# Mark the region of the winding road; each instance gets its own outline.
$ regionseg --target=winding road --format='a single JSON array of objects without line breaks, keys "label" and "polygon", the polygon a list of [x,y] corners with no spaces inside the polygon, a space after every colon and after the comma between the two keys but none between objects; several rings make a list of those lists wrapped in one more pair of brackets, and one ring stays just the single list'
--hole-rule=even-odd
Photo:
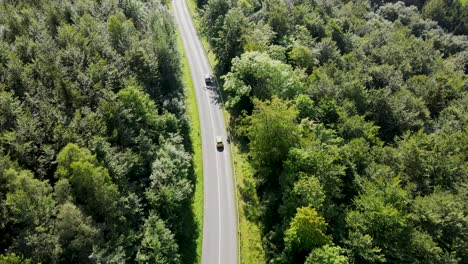
[{"label": "winding road", "polygon": [[[234,193],[229,147],[226,141],[227,137],[219,93],[216,87],[206,87],[204,80],[204,75],[212,73],[207,57],[193,23],[184,0],[172,0],[175,19],[182,38],[191,73],[196,94],[201,127],[203,158],[204,198],[203,240],[202,251],[202,264],[237,264],[236,221]],[[222,136],[225,146],[223,150],[216,149],[216,136]]]}]

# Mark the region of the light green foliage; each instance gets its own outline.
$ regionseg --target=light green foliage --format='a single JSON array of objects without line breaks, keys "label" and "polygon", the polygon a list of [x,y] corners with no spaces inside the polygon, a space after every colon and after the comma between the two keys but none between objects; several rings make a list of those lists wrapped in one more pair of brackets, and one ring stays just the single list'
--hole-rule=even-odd
[{"label": "light green foliage", "polygon": [[291,97],[302,90],[302,85],[298,78],[302,77],[294,74],[292,67],[280,61],[274,60],[264,53],[254,52],[246,52],[239,58],[235,58],[232,63],[231,72],[222,78],[225,80],[224,87],[229,96],[226,104],[228,109],[232,109],[235,113],[239,113],[243,110],[252,111],[252,98],[257,98],[262,100],[269,99],[274,95],[284,97]]},{"label": "light green foliage", "polygon": [[295,101],[296,107],[299,111],[299,118],[303,119],[307,118],[311,120],[315,120],[317,117],[317,110],[314,102],[310,97],[303,94],[301,94],[296,97]]},{"label": "light green foliage", "polygon": [[68,179],[64,178],[57,181],[54,186],[54,197],[58,204],[63,204],[67,202],[73,201],[73,198],[72,191],[70,183]]},{"label": "light green foliage", "polygon": [[57,168],[56,177],[61,178],[65,178],[69,180],[73,191],[74,196],[78,203],[85,205],[88,213],[94,216],[98,219],[111,217],[116,213],[118,194],[119,196],[118,187],[112,183],[107,169],[103,167],[99,166],[95,156],[91,155],[89,150],[80,148],[74,144],[69,144],[57,155]]},{"label": "light green foliage", "polygon": [[341,135],[344,139],[349,140],[360,138],[364,139],[368,142],[372,144],[379,144],[380,140],[378,137],[378,127],[371,122],[366,122],[363,116],[353,115],[355,116],[343,117],[343,123],[338,125],[338,130]]},{"label": "light green foliage", "polygon": [[462,99],[452,101],[450,105],[442,111],[439,117],[437,126],[439,130],[450,134],[451,133],[459,131],[463,131],[468,125],[468,95],[466,92]]},{"label": "light green foliage", "polygon": [[[52,218],[55,214],[55,202],[52,196],[52,189],[47,181],[41,181],[34,178],[31,172],[24,170],[17,170],[13,168],[9,168],[0,174],[2,181],[6,182],[7,191],[3,206],[6,211],[5,219],[2,224],[5,231],[1,232],[5,234],[12,229],[17,229],[16,234],[10,238],[12,239],[10,248],[12,252],[18,252],[22,255],[37,262],[46,262],[53,263],[57,261],[57,256],[60,250],[57,244],[57,238],[53,235]],[[19,226],[23,228],[16,228]]]},{"label": "light green foliage", "polygon": [[6,264],[30,264],[32,260],[28,259],[24,259],[23,257],[19,256],[14,253],[9,253],[11,254],[4,254],[0,255],[0,262]]},{"label": "light green foliage", "polygon": [[314,208],[303,207],[297,209],[297,213],[292,220],[288,229],[286,230],[284,239],[286,251],[297,253],[302,252],[308,252],[314,248],[330,243],[330,238],[325,233],[327,226],[327,224],[321,215],[320,216]]},{"label": "light green foliage", "polygon": [[142,263],[173,264],[180,263],[180,257],[178,253],[178,247],[170,230],[166,227],[164,222],[152,213],[145,222],[142,241],[137,253],[136,260],[138,263]]},{"label": "light green foliage", "polygon": [[48,182],[39,180],[34,178],[31,172],[23,170],[19,171],[11,168],[3,172],[2,178],[6,179],[8,191],[6,194],[5,205],[9,212],[10,216],[10,220],[14,223],[20,223],[32,227],[38,226],[48,221],[49,217],[53,214],[55,203],[52,196],[52,189]]},{"label": "light green foliage", "polygon": [[343,249],[342,249],[338,246],[334,246],[324,245],[323,247],[312,250],[310,254],[307,258],[305,264],[312,264],[316,263],[327,264],[347,264],[350,262],[349,261],[347,257],[342,255],[343,253]]}]

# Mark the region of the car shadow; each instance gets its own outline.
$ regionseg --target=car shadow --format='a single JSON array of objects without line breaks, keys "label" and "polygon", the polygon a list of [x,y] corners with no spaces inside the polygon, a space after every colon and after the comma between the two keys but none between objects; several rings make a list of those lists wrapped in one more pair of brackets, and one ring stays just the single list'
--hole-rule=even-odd
[{"label": "car shadow", "polygon": [[205,85],[206,89],[211,91],[210,95],[210,99],[217,105],[222,105],[223,102],[221,98],[219,90],[217,86],[213,84],[209,85]]},{"label": "car shadow", "polygon": [[223,152],[224,150],[224,146],[222,147],[217,147],[217,151],[219,152]]}]

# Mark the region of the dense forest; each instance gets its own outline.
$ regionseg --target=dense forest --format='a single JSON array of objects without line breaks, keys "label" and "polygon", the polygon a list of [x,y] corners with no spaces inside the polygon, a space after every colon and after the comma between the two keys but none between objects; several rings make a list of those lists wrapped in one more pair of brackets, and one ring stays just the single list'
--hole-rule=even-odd
[{"label": "dense forest", "polygon": [[42,0],[0,0],[0,263],[194,263],[194,226],[190,207],[193,190],[191,147],[187,134],[189,127],[184,107],[184,100],[174,24],[165,4],[155,0]]},{"label": "dense forest", "polygon": [[217,59],[217,71],[230,115],[234,139],[248,155],[248,161],[254,170],[255,180],[241,188],[247,218],[261,227],[263,249],[270,263],[468,263],[468,31],[468,6],[465,1],[424,0],[391,1],[341,0],[201,0],[197,3],[201,11],[203,31]]}]

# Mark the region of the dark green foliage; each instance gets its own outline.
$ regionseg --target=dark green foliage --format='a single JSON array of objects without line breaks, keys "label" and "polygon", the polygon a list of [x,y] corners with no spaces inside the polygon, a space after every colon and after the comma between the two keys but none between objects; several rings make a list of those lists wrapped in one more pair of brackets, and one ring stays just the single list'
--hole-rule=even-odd
[{"label": "dark green foliage", "polygon": [[[379,0],[327,1],[319,0],[303,1],[265,0],[225,2],[210,1],[204,6],[205,30],[223,68],[230,64],[231,68],[223,77],[222,87],[227,95],[226,105],[232,116],[235,133],[246,151],[254,171],[255,181],[246,182],[243,192],[252,221],[257,221],[262,231],[263,246],[269,263],[467,263],[466,226],[467,210],[462,201],[466,201],[467,169],[468,99],[466,14],[467,6],[458,1]],[[305,218],[309,224],[319,222],[328,227],[320,229],[329,240],[315,240],[317,232],[308,232]],[[235,52],[219,52],[236,41],[237,37],[218,40],[222,36],[238,36],[234,32],[244,35]],[[226,14],[236,14],[235,19],[243,22],[226,29]],[[301,211],[301,216],[296,215],[299,208],[315,211],[320,217]]]},{"label": "dark green foliage", "polygon": [[450,0],[446,1],[436,0],[429,0],[424,6],[423,11],[423,15],[438,22],[440,26],[456,34],[468,34],[468,9],[467,4],[463,5],[461,0]]},{"label": "dark green foliage", "polygon": [[[128,263],[139,262],[178,263],[192,260],[181,254],[183,246],[194,236],[186,226],[191,216],[187,213],[193,191],[191,156],[187,152],[188,140],[179,57],[176,47],[175,27],[167,7],[158,0],[138,0],[66,1],[45,0],[41,1],[1,1],[0,10],[0,263]],[[190,249],[182,252],[195,255]]]},{"label": "dark green foliage", "polygon": [[164,221],[160,220],[156,215],[150,214],[145,223],[143,233],[143,238],[136,257],[136,262],[141,263],[149,263],[166,264],[164,263],[175,264],[180,263],[180,257],[178,253],[178,248],[176,243],[175,243],[173,235],[170,230],[165,227]]}]

